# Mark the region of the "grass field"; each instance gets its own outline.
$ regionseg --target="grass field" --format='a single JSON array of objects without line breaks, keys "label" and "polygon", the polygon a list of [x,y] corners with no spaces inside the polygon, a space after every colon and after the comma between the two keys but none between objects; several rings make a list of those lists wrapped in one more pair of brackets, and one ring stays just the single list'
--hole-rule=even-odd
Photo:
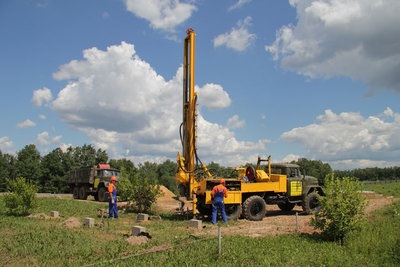
[{"label": "grass field", "polygon": [[[222,227],[221,255],[218,251],[218,236],[211,234],[211,225],[201,230],[189,228],[187,220],[173,214],[161,214],[162,219],[143,222],[136,222],[136,214],[120,214],[120,220],[105,219],[103,225],[98,224],[102,221],[98,216],[97,208],[107,208],[107,204],[49,197],[39,199],[39,206],[31,214],[43,216],[23,217],[16,217],[0,214],[0,255],[2,255],[2,265],[7,266],[178,266],[400,266],[400,201],[370,215],[361,232],[354,233],[347,238],[343,247],[336,243],[320,241],[318,235],[290,234],[253,238],[249,237],[224,235],[224,228],[238,223],[233,221]],[[134,225],[143,225],[152,237],[142,244],[134,246],[127,241]],[[370,185],[364,190],[372,190],[377,187],[376,193],[394,195],[400,190],[400,183],[388,185]],[[96,223],[94,227],[83,227],[81,224],[86,217],[95,218]],[[79,227],[69,227],[65,222],[72,218],[80,222]],[[60,218],[49,218],[50,211],[59,211]],[[0,196],[0,210],[4,212],[4,203]],[[197,235],[200,230],[203,234]]]}]

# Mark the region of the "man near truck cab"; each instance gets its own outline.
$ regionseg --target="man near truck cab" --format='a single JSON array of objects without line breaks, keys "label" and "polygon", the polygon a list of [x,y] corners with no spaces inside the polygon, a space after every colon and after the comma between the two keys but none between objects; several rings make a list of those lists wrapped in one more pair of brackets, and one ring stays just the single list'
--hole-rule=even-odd
[{"label": "man near truck cab", "polygon": [[225,209],[224,202],[224,198],[227,197],[227,189],[225,186],[225,180],[221,178],[220,183],[213,188],[211,193],[212,201],[212,224],[216,224],[218,210],[222,211],[221,212],[222,218],[225,223],[227,222],[226,212]]},{"label": "man near truck cab", "polygon": [[116,186],[117,178],[114,176],[113,175],[110,179],[110,183],[108,187],[109,197],[109,218],[113,218],[118,219],[118,215],[117,196],[117,190]]}]

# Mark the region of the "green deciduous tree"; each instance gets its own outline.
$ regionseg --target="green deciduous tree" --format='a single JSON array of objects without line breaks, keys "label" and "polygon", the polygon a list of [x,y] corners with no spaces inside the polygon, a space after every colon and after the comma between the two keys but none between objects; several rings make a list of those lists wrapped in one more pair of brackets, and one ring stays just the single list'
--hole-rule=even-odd
[{"label": "green deciduous tree", "polygon": [[0,150],[0,192],[5,192],[7,189],[7,181],[10,179],[14,179],[15,177],[15,157],[9,154],[3,154]]},{"label": "green deciduous tree", "polygon": [[349,232],[359,229],[364,219],[364,197],[359,193],[360,189],[360,183],[354,177],[345,177],[341,179],[335,177],[332,172],[325,179],[325,196],[319,196],[320,212],[315,214],[312,223],[314,227],[322,231],[322,236],[326,239],[343,243],[344,239]]},{"label": "green deciduous tree", "polygon": [[21,177],[17,178],[9,181],[8,188],[8,193],[5,194],[4,198],[6,210],[7,213],[20,216],[21,215],[25,215],[29,214],[31,210],[37,206],[37,199],[36,195],[37,191],[37,187],[31,183],[26,181],[26,179]]},{"label": "green deciduous tree", "polygon": [[39,182],[41,175],[41,165],[40,167],[41,160],[41,156],[35,145],[31,144],[26,146],[21,150],[17,152],[16,169],[16,176],[25,178],[29,182],[31,182],[35,184],[39,184]]},{"label": "green deciduous tree", "polygon": [[121,170],[124,168],[127,173],[131,173],[132,170],[134,174],[136,171],[137,173],[137,169],[132,161],[124,158],[122,159],[117,159],[119,160],[111,159],[109,161],[110,167]]},{"label": "green deciduous tree", "polygon": [[68,187],[65,180],[65,174],[69,171],[70,167],[66,165],[65,156],[66,154],[59,148],[57,148],[42,158],[41,164],[42,166],[42,176],[40,180],[41,192],[68,192]]},{"label": "green deciduous tree", "polygon": [[177,184],[175,178],[175,176],[178,166],[175,161],[167,160],[165,162],[158,165],[157,171],[158,179],[159,183],[165,186],[171,191],[175,193],[178,193],[178,189]]}]

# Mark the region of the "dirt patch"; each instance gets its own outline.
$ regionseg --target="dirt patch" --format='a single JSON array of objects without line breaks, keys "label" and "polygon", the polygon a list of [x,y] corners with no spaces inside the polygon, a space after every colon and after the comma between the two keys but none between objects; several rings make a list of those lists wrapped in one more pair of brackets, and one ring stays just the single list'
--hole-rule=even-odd
[{"label": "dirt patch", "polygon": [[67,228],[72,228],[81,227],[83,225],[80,220],[74,217],[71,217],[69,218],[60,224],[63,226]]},{"label": "dirt patch", "polygon": [[45,219],[49,219],[52,217],[45,215],[47,214],[41,213],[37,213],[39,214],[33,214],[26,217],[31,218],[36,218]]},{"label": "dirt patch", "polygon": [[366,201],[366,205],[365,210],[366,214],[368,214],[374,211],[382,208],[391,204],[396,201],[400,200],[399,198],[395,198],[391,196],[387,197],[384,196],[380,194],[376,194],[375,192],[371,191],[363,191],[362,194],[367,198]]},{"label": "dirt patch", "polygon": [[[228,227],[221,223],[223,233],[231,235],[240,235],[252,237],[255,237],[267,235],[276,235],[288,233],[293,233],[297,232],[302,233],[313,233],[317,231],[309,224],[313,216],[314,215],[304,215],[302,212],[302,208],[296,206],[291,212],[283,212],[275,205],[267,205],[267,214],[262,221],[257,221],[239,220]],[[365,212],[368,214],[378,209],[380,209],[396,201],[400,200],[399,198],[387,197],[371,192],[362,192],[367,198]],[[162,211],[178,212],[180,203],[175,199],[175,195],[165,187],[162,187],[163,192],[165,193],[163,197],[159,198],[157,202],[157,208]],[[214,234],[216,234],[218,230],[218,226],[212,226],[206,219],[204,223],[206,231],[202,231]]]},{"label": "dirt patch", "polygon": [[146,236],[131,236],[126,239],[126,241],[131,245],[140,245],[144,243],[147,243],[148,239]]}]

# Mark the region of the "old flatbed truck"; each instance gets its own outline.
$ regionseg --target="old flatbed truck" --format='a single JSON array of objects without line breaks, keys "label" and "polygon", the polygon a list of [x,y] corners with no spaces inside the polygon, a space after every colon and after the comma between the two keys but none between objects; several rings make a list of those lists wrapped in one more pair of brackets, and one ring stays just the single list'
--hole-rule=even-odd
[{"label": "old flatbed truck", "polygon": [[90,195],[94,196],[95,200],[103,202],[107,201],[107,188],[109,184],[111,176],[115,176],[119,179],[120,174],[119,170],[111,168],[109,164],[100,164],[93,166],[83,167],[69,172],[68,184],[73,195],[74,199],[86,200],[89,194]]}]

